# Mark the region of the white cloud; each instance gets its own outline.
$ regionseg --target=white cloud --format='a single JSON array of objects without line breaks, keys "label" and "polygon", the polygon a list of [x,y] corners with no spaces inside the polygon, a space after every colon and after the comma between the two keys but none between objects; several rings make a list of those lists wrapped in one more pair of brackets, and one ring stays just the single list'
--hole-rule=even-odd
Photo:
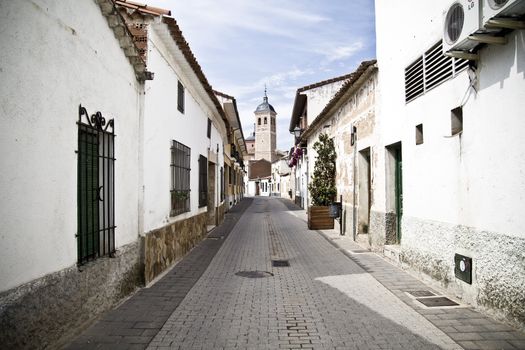
[{"label": "white cloud", "polygon": [[328,62],[332,62],[341,60],[349,58],[353,56],[362,50],[363,50],[364,46],[360,40],[350,45],[333,47],[331,50],[325,53],[325,56]]}]

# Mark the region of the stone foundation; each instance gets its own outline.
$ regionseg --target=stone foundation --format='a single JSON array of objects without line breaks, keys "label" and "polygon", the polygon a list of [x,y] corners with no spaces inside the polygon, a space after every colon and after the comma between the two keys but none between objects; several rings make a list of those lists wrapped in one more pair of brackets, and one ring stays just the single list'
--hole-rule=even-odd
[{"label": "stone foundation", "polygon": [[146,283],[150,282],[174,263],[178,261],[183,257],[206,236],[207,230],[207,213],[205,212],[189,218],[175,222],[156,230],[150,232],[143,237],[144,255],[144,274]]},{"label": "stone foundation", "polygon": [[370,216],[370,243],[373,250],[382,250],[382,247],[386,244],[396,244],[396,214],[392,212],[386,213],[381,212],[371,211]]},{"label": "stone foundation", "polygon": [[223,204],[219,205],[216,209],[216,213],[217,223],[219,225],[224,221],[225,209],[225,204],[223,201]]},{"label": "stone foundation", "polygon": [[[522,285],[525,280],[525,238],[512,236],[497,232],[482,231],[469,227],[413,218],[404,217],[403,221],[400,258],[401,263],[438,282],[452,294],[456,296],[465,302],[479,307],[488,313],[525,331],[525,293]],[[471,257],[473,262],[472,275],[472,285],[456,278],[454,274],[454,253]]]},{"label": "stone foundation", "polygon": [[3,349],[33,349],[58,348],[79,331],[83,329],[85,325],[103,312],[113,308],[120,301],[134,291],[136,287],[143,284],[142,269],[140,262],[138,241],[131,244],[118,248],[115,258],[100,258],[81,267],[74,266],[46,276],[0,294],[0,343]]}]

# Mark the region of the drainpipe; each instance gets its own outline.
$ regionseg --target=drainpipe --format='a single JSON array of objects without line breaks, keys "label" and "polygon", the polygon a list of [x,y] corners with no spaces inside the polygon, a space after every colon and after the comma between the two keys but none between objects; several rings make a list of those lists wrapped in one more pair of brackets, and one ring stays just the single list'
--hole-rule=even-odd
[{"label": "drainpipe", "polygon": [[353,150],[353,216],[352,221],[353,219],[352,228],[353,236],[353,240],[356,241],[356,164],[357,148],[356,141],[357,135],[357,131],[356,127],[352,125],[351,128],[351,145],[352,145],[354,149]]}]

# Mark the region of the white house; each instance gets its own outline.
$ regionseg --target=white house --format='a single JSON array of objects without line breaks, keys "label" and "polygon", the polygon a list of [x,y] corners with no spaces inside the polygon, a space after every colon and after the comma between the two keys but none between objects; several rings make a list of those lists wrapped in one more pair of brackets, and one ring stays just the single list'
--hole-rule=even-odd
[{"label": "white house", "polygon": [[46,0],[0,2],[1,44],[6,49],[1,52],[0,116],[2,124],[0,142],[0,164],[3,174],[0,180],[2,198],[0,262],[0,342],[4,348],[35,348],[54,347],[63,336],[101,312],[111,308],[141,282],[139,241],[138,237],[140,196],[137,190],[140,180],[139,161],[144,82],[149,76],[129,33],[111,1],[80,1],[75,3]]},{"label": "white house", "polygon": [[281,197],[291,199],[291,192],[290,181],[291,169],[288,164],[288,155],[285,156],[271,164],[272,173],[271,190],[272,195]]},{"label": "white house", "polygon": [[334,201],[342,201],[342,233],[352,235],[353,239],[366,246],[370,245],[382,247],[385,243],[386,237],[386,220],[384,216],[377,213],[375,206],[377,195],[382,195],[383,191],[376,191],[375,180],[376,173],[384,169],[371,160],[376,158],[379,147],[378,120],[376,119],[377,73],[378,68],[375,60],[363,61],[340,88],[334,96],[301,134],[301,142],[307,144],[306,152],[309,158],[308,174],[313,174],[317,155],[314,146],[321,134],[326,134],[333,139],[337,156],[336,163],[336,177],[337,197]]},{"label": "white house", "polygon": [[289,131],[296,134],[294,141],[295,149],[300,148],[303,150],[292,153],[293,170],[291,175],[294,179],[295,188],[293,189],[292,197],[296,204],[305,209],[309,204],[309,195],[307,187],[310,174],[309,169],[314,165],[311,165],[312,159],[307,152],[305,152],[307,145],[306,140],[299,137],[302,132],[308,128],[311,123],[319,114],[340,89],[344,82],[348,80],[351,74],[341,76],[319,82],[302,87],[297,90],[289,126]]},{"label": "white house", "polygon": [[[523,328],[525,324],[525,295],[523,287],[525,280],[525,217],[522,212],[525,207],[525,144],[523,140],[525,100],[525,31],[512,29],[517,20],[512,15],[524,15],[523,1],[458,1],[454,4],[448,0],[425,2],[413,0],[398,2],[376,0],[377,55],[379,67],[379,87],[382,92],[378,106],[383,146],[376,160],[386,168],[376,178],[378,188],[384,188],[387,192],[375,206],[386,214],[397,212],[400,219],[397,248],[386,247],[404,264],[438,281],[465,302],[478,306]],[[446,15],[449,9],[462,13],[463,22],[453,22],[460,18]],[[454,58],[444,56],[442,51],[448,51]],[[467,39],[473,35],[477,42]],[[503,16],[494,21],[493,16]],[[502,22],[505,28],[497,28]]]},{"label": "white house", "polygon": [[181,258],[207,234],[207,228],[218,223],[217,218],[222,218],[224,197],[221,198],[221,174],[225,160],[224,155],[230,127],[222,106],[202,71],[174,18],[165,13],[140,6],[132,1],[119,2],[118,8],[135,35],[136,41],[144,43],[144,53],[149,70],[155,74],[155,79],[147,82],[145,86],[143,152],[143,220],[141,229],[144,241],[145,282],[151,281],[165,269]]},{"label": "white house", "polygon": [[1,44],[7,49],[0,53],[2,63],[0,93],[2,128],[0,165],[4,171],[0,184],[2,200],[0,263],[0,343],[7,348],[55,348],[86,323],[117,304],[137,287],[150,281],[183,256],[205,236],[209,227],[222,221],[224,210],[224,163],[232,125],[169,11],[125,0],[82,1],[71,4],[48,0],[0,2]]},{"label": "white house", "polygon": [[237,100],[233,97],[218,91],[214,91],[222,106],[228,120],[229,128],[228,133],[228,142],[224,148],[224,175],[225,187],[223,195],[226,203],[225,210],[229,210],[232,206],[240,201],[244,197],[245,189],[244,183],[245,167],[245,161],[248,154],[247,146],[245,141],[236,101]]}]

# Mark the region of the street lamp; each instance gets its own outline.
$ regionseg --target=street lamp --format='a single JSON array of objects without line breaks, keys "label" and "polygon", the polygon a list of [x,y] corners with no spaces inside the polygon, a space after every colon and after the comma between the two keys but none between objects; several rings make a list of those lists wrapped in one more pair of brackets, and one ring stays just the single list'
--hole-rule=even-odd
[{"label": "street lamp", "polygon": [[293,133],[295,137],[295,138],[299,138],[302,132],[301,128],[298,126],[296,126],[293,131]]}]

